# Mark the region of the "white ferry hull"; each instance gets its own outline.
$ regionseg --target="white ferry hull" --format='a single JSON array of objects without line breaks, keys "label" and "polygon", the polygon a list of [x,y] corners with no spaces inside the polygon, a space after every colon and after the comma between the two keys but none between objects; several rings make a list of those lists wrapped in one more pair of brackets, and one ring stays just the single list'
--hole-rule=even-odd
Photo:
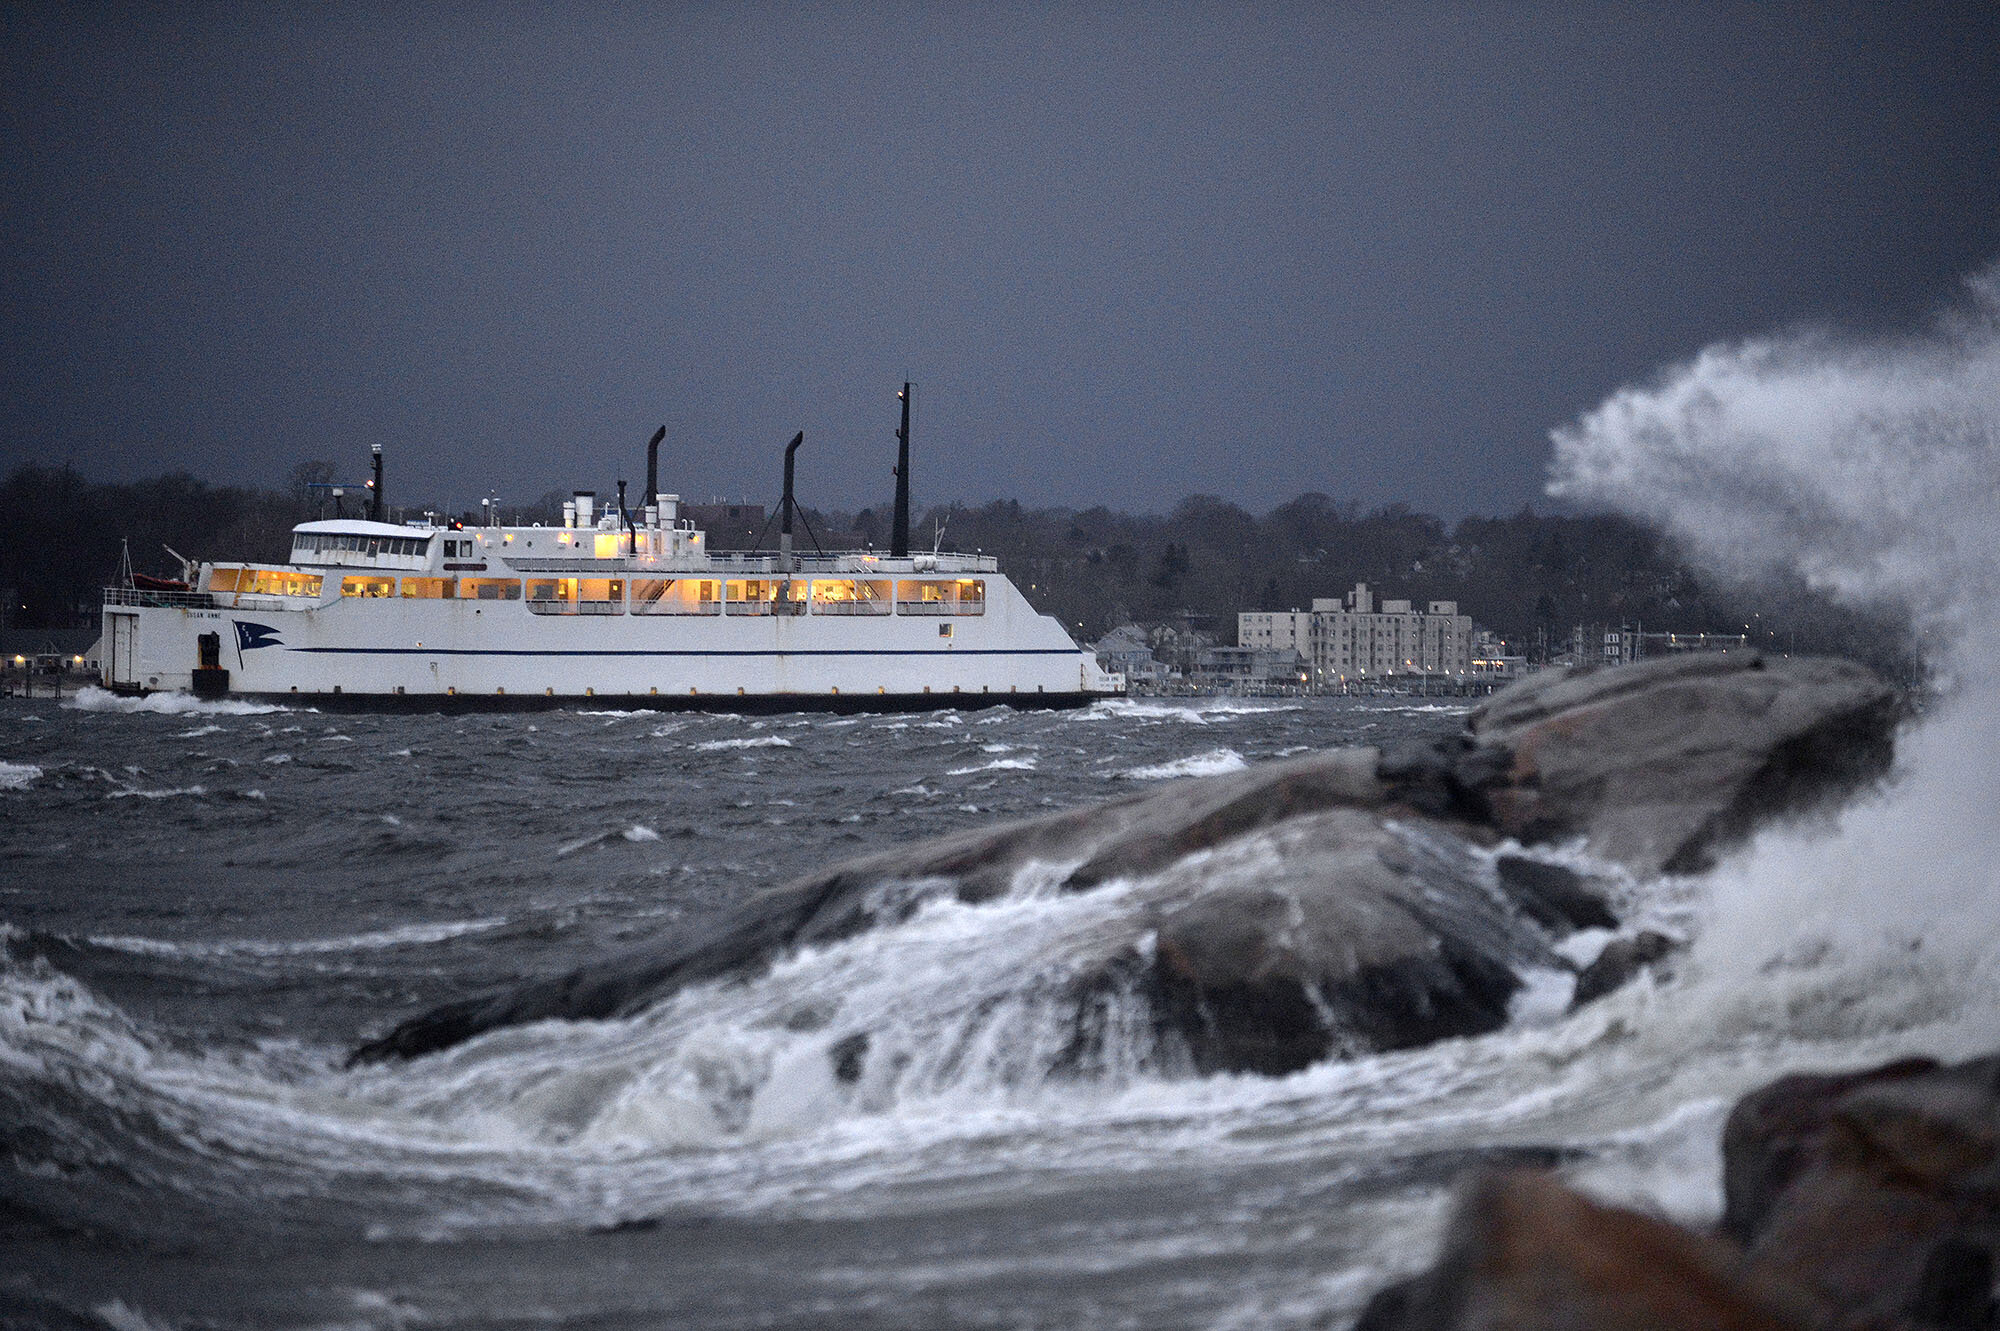
[{"label": "white ferry hull", "polygon": [[[1105,675],[1053,619],[1035,614],[1012,587],[994,578],[998,592],[981,615],[954,616],[534,614],[520,601],[339,599],[301,607],[211,605],[107,605],[104,611],[105,683],[124,691],[178,690],[357,707],[441,706],[519,710],[598,699],[642,706],[759,709],[943,706],[952,694],[1039,707],[1081,703],[1118,692],[1118,677]],[[215,634],[216,669],[201,671],[203,635]]]}]

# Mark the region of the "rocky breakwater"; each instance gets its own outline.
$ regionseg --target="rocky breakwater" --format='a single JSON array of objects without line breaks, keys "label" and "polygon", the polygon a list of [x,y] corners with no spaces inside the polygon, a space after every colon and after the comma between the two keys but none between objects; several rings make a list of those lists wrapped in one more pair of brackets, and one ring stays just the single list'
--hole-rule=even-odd
[{"label": "rocky breakwater", "polygon": [[[359,1046],[356,1060],[422,1056],[511,1023],[607,1018],[635,1013],[689,985],[753,975],[790,951],[897,924],[941,894],[978,904],[1054,881],[1063,893],[1102,893],[1109,918],[1053,961],[1023,956],[1022,984],[1069,995],[1078,1037],[1044,1072],[1055,1076],[1087,1069],[1093,1014],[1109,989],[1144,1000],[1165,1043],[1184,1051],[1192,1069],[1285,1073],[1331,1055],[1386,1050],[1500,1027],[1527,967],[1568,967],[1553,945],[1573,928],[1615,925],[1611,904],[1597,886],[1553,863],[1495,850],[1575,842],[1638,875],[1699,865],[1758,821],[1845,793],[1887,767],[1896,719],[1894,693],[1871,673],[1846,662],[1733,653],[1530,678],[1473,713],[1466,733],[1445,743],[1399,750],[1340,748],[1214,777],[1179,781],[1117,801],[879,852],[752,896],[717,926],[636,947],[560,975],[443,1004]],[[842,1077],[859,1075],[873,1031],[830,1024],[828,1054]]]},{"label": "rocky breakwater", "polygon": [[1378,1293],[1355,1324],[1355,1331],[1688,1331],[1692,1328],[1769,1331],[1972,1330],[2000,1325],[1993,1302],[1994,1256],[2000,1241],[2000,1055],[1951,1066],[1917,1057],[1858,1072],[1789,1075],[1747,1096],[1734,1109],[1723,1133],[1725,1212],[1714,1233],[1695,1233],[1656,1218],[1591,1201],[1544,1173],[1481,1174],[1464,1186],[1438,1260],[1429,1271]]}]

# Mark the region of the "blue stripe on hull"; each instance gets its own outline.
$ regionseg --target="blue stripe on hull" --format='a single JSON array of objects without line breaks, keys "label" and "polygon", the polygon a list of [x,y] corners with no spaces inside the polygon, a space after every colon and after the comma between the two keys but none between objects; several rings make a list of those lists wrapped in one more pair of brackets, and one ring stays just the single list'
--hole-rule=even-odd
[{"label": "blue stripe on hull", "polygon": [[552,650],[364,647],[289,647],[285,650],[300,653],[436,656],[579,657],[931,657],[1060,655],[1079,658],[1082,654],[1077,648],[1020,649],[933,649],[890,651],[869,649],[824,649],[782,650],[689,649],[669,650],[613,649],[560,649]]}]

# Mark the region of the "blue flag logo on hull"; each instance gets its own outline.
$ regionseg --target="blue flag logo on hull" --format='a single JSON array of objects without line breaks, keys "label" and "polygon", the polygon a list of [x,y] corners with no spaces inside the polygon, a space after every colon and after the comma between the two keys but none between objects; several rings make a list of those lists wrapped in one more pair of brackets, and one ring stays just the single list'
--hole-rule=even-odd
[{"label": "blue flag logo on hull", "polygon": [[258,648],[282,644],[277,630],[265,625],[240,621],[234,622],[239,652],[245,652]]}]

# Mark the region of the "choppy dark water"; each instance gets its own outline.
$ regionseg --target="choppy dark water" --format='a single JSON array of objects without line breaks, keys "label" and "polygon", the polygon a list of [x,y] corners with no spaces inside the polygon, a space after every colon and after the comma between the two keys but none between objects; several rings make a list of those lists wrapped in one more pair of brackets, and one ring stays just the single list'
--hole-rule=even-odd
[{"label": "choppy dark water", "polygon": [[[976,712],[853,718],[572,713],[484,718],[334,716],[193,706],[174,714],[16,704],[0,714],[0,1307],[26,1326],[1284,1327],[1339,1324],[1384,1276],[1420,1262],[1454,1173],[1477,1158],[1559,1158],[1597,1187],[1697,1216],[1714,1205],[1714,1130],[1733,1093],[1785,1062],[1862,1058],[1929,1026],[1975,1039],[1990,1000],[1964,1025],[1962,991],[1925,976],[1896,987],[1865,967],[1801,980],[1806,1021],[1727,985],[1648,987],[1560,1019],[1561,990],[1498,1035],[1268,1078],[1194,1078],[1153,1058],[1139,1013],[1090,1078],[1049,1078],[1036,980],[1102,917],[1101,893],[937,904],[909,921],[788,960],[755,982],[694,988],[631,1020],[519,1027],[415,1063],[343,1070],[346,1049],[422,1005],[686,928],[758,887],[889,843],[1113,796],[1146,783],[1330,745],[1440,734],[1461,724],[1455,705],[1321,700],[1303,704],[1131,702],[1068,713]],[[836,1084],[826,1044],[849,1017],[935,1052],[893,1085]],[[1672,883],[1632,894],[1634,918],[1691,929],[1697,889]]]}]

